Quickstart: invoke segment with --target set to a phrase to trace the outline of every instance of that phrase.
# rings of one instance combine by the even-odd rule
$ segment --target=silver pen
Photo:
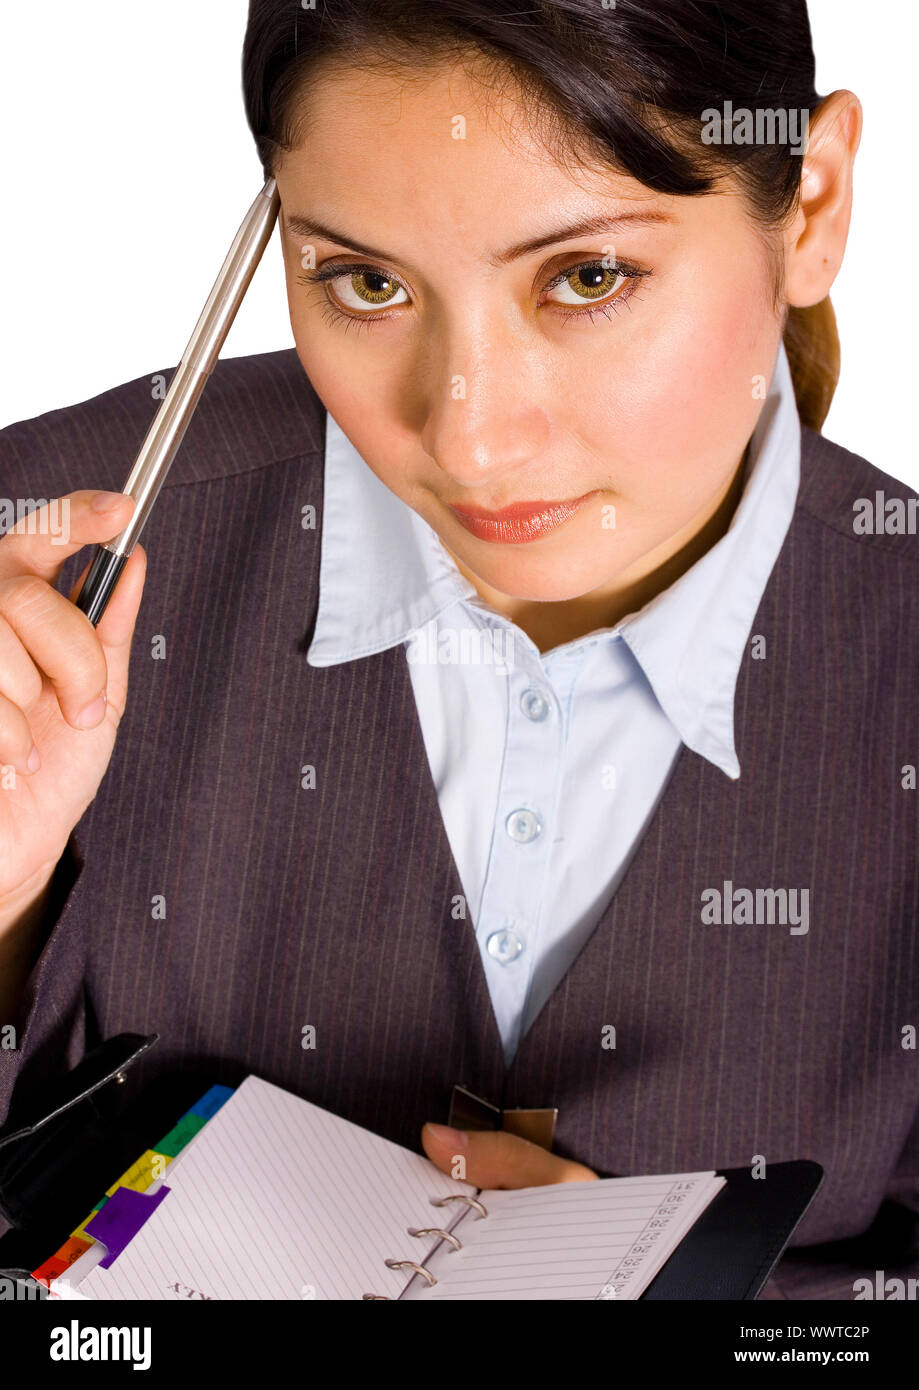
[[[162,402],[145,437],[123,491],[135,499],[135,509],[127,526],[116,536],[98,547],[75,604],[97,626],[123,569],[146,522],[256,268],[273,231],[280,203],[274,178],[269,178],[249,209],[237,233]]]

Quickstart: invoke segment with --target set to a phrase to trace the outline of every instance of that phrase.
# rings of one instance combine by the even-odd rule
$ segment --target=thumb
[[[429,1159],[448,1175],[468,1182],[481,1189],[508,1189],[596,1179],[598,1175],[586,1166],[553,1154],[538,1145],[506,1131],[460,1131],[438,1124],[426,1123],[422,1130],[422,1145]]]

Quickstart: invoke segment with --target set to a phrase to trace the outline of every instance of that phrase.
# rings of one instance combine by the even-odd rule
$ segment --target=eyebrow
[[[599,233],[616,233],[627,226],[665,224],[673,223],[675,219],[671,215],[659,210],[647,210],[640,212],[628,212],[617,215],[599,214],[583,218],[493,253],[488,258],[488,263],[496,267],[503,266],[552,244]],[[335,229],[312,218],[285,214],[285,223],[289,233],[308,238],[316,237],[341,245],[357,253],[384,260],[395,261],[400,259],[379,249],[357,242]]]

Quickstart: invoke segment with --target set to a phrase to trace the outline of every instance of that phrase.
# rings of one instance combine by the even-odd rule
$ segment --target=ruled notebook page
[[[456,1251],[443,1240],[424,1264],[438,1282],[431,1287],[416,1275],[403,1297],[407,1299],[539,1300],[638,1299],[726,1180],[712,1172],[598,1180],[478,1194],[489,1215],[483,1219],[470,1210],[454,1230],[463,1247]]]
[[[385,1258],[422,1261],[432,1248],[433,1239],[408,1236],[406,1227],[438,1227],[455,1218],[456,1204],[437,1209],[428,1199],[477,1189],[447,1177],[426,1159],[256,1077],[248,1077],[167,1169],[162,1183],[171,1191],[108,1271],[96,1266],[74,1290],[75,1295],[95,1299],[184,1299],[200,1295],[216,1299],[361,1299],[364,1292],[399,1298],[412,1272],[386,1268]]]

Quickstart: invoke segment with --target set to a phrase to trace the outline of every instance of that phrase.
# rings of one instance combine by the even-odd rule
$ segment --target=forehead
[[[453,57],[415,68],[393,64],[360,68],[341,62],[318,64],[303,84],[296,105],[296,121],[303,137],[315,138],[333,124],[343,137],[359,141],[375,136],[443,149],[443,141],[488,148],[496,139],[523,140],[521,149],[538,147],[537,132],[545,131],[549,110],[538,110],[520,89],[509,70],[502,70],[479,59]]]
[[[669,220],[633,235],[637,223],[591,237],[601,253],[654,260],[676,249],[703,272],[723,273],[725,265],[773,256],[753,222],[738,186],[724,181],[716,192],[694,198],[660,194],[567,142],[555,115],[522,94],[509,78],[488,82],[477,67],[454,61],[424,70],[377,72],[339,66],[316,70],[300,98],[292,148],[275,167],[284,215],[338,230],[350,244],[380,252],[373,255],[431,287],[474,274],[489,285],[505,272],[501,252],[585,219],[662,214]],[[284,241],[293,247],[298,234],[291,228]]]
[[[426,225],[479,234],[484,219],[509,227],[516,213],[526,210],[530,219],[521,236],[531,230],[533,209],[576,216],[599,202],[665,208],[677,201],[656,194],[632,178],[566,148],[555,115],[525,99],[509,77],[496,88],[477,65],[453,61],[421,71],[370,72],[339,66],[315,71],[298,102],[294,149],[282,156],[277,171],[280,185],[319,216],[318,201],[326,212],[355,213],[374,226],[416,216],[423,205]]]

